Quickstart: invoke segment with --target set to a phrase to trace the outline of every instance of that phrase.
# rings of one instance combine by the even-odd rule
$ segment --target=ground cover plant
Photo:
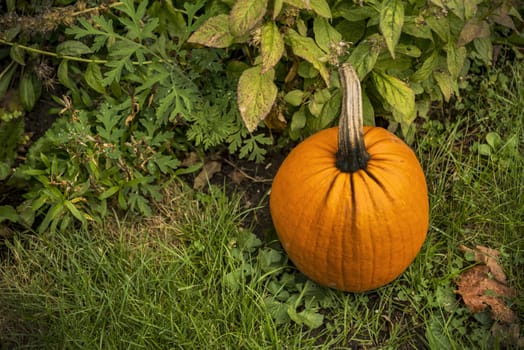
[[[510,2],[468,1],[281,1],[51,1],[44,3],[8,0],[0,5],[0,102],[0,344],[6,348],[221,348],[486,349],[523,347],[524,231],[523,86],[521,16]],[[295,269],[283,252],[267,219],[268,189],[276,164],[293,142],[332,124],[340,108],[340,91],[334,63],[348,60],[355,65],[363,83],[367,124],[380,123],[412,144],[427,176],[431,221],[427,238],[417,259],[399,279],[378,290],[358,294],[335,292],[312,283]],[[197,192],[181,181],[198,179]],[[46,121],[46,126],[34,131],[35,121]],[[210,37],[210,24],[218,35]]]
[[[523,196],[522,117],[524,64],[490,72],[489,79],[475,78],[480,94],[470,94],[454,117],[426,123],[418,141],[418,154],[427,173],[431,207],[431,222],[427,240],[416,260],[401,277],[385,287],[369,293],[343,293],[317,286],[295,270],[270,234],[264,238],[253,234],[253,221],[246,219],[251,212],[267,209],[267,198],[248,207],[240,195],[228,196],[223,186],[211,186],[207,193],[191,191],[185,184],[174,181],[166,187],[162,202],[158,202],[151,218],[144,220],[114,216],[89,230],[58,233],[46,232],[40,235],[17,234],[2,256],[0,288],[0,314],[1,342],[11,348],[37,347],[94,348],[226,348],[237,347],[253,349],[286,348],[476,349],[515,348],[522,346],[524,305],[522,295],[524,285]],[[510,323],[500,320],[488,309],[472,314],[456,292],[459,277],[477,263],[459,247],[483,245],[501,252],[498,261],[507,275],[507,284],[519,294],[504,299],[504,305],[517,316]],[[472,122],[471,113],[484,116],[480,122]],[[495,146],[490,140],[495,132],[500,140]]]

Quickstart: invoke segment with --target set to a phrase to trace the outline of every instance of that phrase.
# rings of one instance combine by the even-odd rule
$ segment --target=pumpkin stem
[[[336,161],[336,166],[340,171],[351,173],[366,168],[370,157],[366,149],[364,141],[362,103],[360,82],[356,73],[350,63],[340,65],[339,72],[343,94],[342,99],[342,109],[339,123],[338,138],[338,149]]]

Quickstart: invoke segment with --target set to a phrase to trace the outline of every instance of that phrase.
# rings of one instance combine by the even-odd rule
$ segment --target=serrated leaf
[[[315,40],[317,44],[324,52],[329,53],[334,45],[338,45],[341,40],[342,40],[342,36],[335,28],[331,26],[326,18],[315,16],[313,24],[313,31],[315,36]]]
[[[465,47],[458,47],[449,41],[447,51],[447,66],[448,70],[451,74],[452,77],[455,81],[459,77],[465,62],[467,55],[467,51]]]
[[[385,0],[382,7],[379,17],[379,27],[384,37],[389,51],[392,57],[395,58],[395,49],[400,37],[404,20],[404,8],[402,0]]]
[[[317,312],[305,308],[302,312],[297,312],[294,306],[290,305],[288,308],[287,312],[289,316],[293,321],[299,325],[305,325],[310,328],[313,329],[320,327],[323,323],[324,317],[323,315]]]
[[[475,39],[481,38],[485,38],[489,37],[491,32],[489,24],[485,21],[481,21],[474,19],[466,22],[459,35],[457,42],[457,46],[459,47],[463,46],[467,44]]]
[[[309,0],[305,3],[309,3],[309,7],[317,14],[325,18],[330,18],[332,17],[330,7],[326,0]]]
[[[36,102],[39,98],[41,93],[41,82],[31,73],[25,72],[22,77],[20,81],[19,88],[19,93],[20,101],[25,110],[30,111],[32,110]]]
[[[407,123],[411,123],[416,116],[415,101],[415,95],[413,90],[404,82],[397,78],[381,72],[372,72],[372,80],[377,91],[384,100],[396,113],[401,119],[396,121]]]
[[[225,48],[233,44],[234,38],[229,29],[229,16],[225,14],[221,14],[210,18],[207,20],[189,37],[188,42],[216,48]]]
[[[264,73],[261,72],[261,66],[257,66],[245,70],[240,77],[238,84],[238,103],[240,112],[245,125],[249,132],[253,132],[261,121],[265,118],[270,111],[277,96],[277,88],[273,81],[274,77],[274,70],[272,69]]]
[[[87,66],[86,73],[85,71],[84,77],[88,85],[94,90],[104,95],[106,94],[106,92],[103,83],[103,77],[99,65],[91,61]]]
[[[279,31],[278,27],[273,21],[269,21],[262,27],[261,38],[261,47],[262,69],[262,73],[264,73],[275,66],[280,60],[284,52],[284,41],[282,36]]]
[[[233,35],[238,37],[247,34],[258,24],[265,14],[268,2],[268,0],[237,0],[234,4],[230,12],[229,21],[230,30]]]
[[[433,50],[430,56],[426,58],[426,59],[423,63],[411,77],[410,80],[414,82],[419,82],[424,81],[429,78],[429,77],[436,68],[438,64],[439,55],[437,50]]]
[[[327,68],[325,63],[320,60],[321,58],[325,57],[325,53],[319,48],[312,38],[302,36],[292,29],[288,29],[285,37],[292,49],[294,54],[302,58],[312,64],[315,69],[319,71],[327,86],[329,86],[329,72]]]
[[[376,63],[377,59],[379,55],[379,51],[375,49],[369,41],[363,40],[356,46],[347,60],[347,62],[350,62],[354,68],[361,82],[367,74],[372,70]]]
[[[92,53],[92,50],[88,46],[81,42],[76,40],[68,40],[59,44],[56,48],[56,52],[58,55],[71,56],[77,57],[85,54]]]

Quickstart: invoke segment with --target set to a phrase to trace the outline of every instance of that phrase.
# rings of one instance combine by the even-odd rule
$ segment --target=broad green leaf
[[[475,39],[482,38],[486,38],[490,36],[490,28],[489,24],[485,21],[481,21],[474,19],[466,22],[459,35],[457,42],[457,46],[461,47],[467,44]]]
[[[361,94],[362,98],[363,120],[363,125],[375,126],[375,112],[372,104],[364,89],[363,88]]]
[[[285,101],[293,106],[300,106],[302,103],[304,96],[304,92],[301,90],[296,89],[287,93],[284,97]]]
[[[0,207],[0,223],[4,221],[4,220],[8,220],[12,222],[17,222],[19,218],[19,216],[17,212],[12,206],[8,205],[3,205],[1,206]]]
[[[60,83],[66,87],[70,89],[74,89],[75,88],[75,84],[74,83],[70,78],[68,72],[68,60],[62,60],[59,65],[57,71],[57,76]]]
[[[325,53],[319,48],[312,38],[302,36],[292,29],[288,29],[286,33],[286,39],[291,47],[293,51],[293,53],[307,61],[312,64],[315,69],[317,69],[327,85],[329,86],[329,72],[326,66],[325,62],[320,60],[325,57]]]
[[[329,53],[337,46],[342,39],[342,35],[334,28],[331,26],[326,18],[316,16],[314,17],[313,28],[316,43],[324,52]]]
[[[342,17],[346,20],[350,22],[359,22],[376,16],[377,12],[376,8],[371,6],[360,6],[349,1],[345,1],[339,3],[334,10],[333,17]]]
[[[486,66],[490,66],[492,61],[493,54],[493,50],[492,41],[488,38],[478,38],[473,40],[473,42],[475,49],[475,53],[477,54],[478,58],[480,58]]]
[[[433,40],[433,35],[432,37],[431,29],[427,23],[423,21],[420,21],[419,17],[413,16],[404,16],[404,24],[402,30],[403,32],[412,36],[418,38]]]
[[[12,46],[9,52],[11,59],[21,65],[25,65],[24,54],[25,56],[25,51],[21,49],[18,45],[14,45],[16,46]]]
[[[268,0],[237,0],[232,8],[230,12],[229,21],[230,30],[233,35],[238,37],[249,33],[261,20],[265,14],[268,2]]]
[[[36,102],[39,98],[41,93],[41,82],[32,73],[26,72],[22,75],[19,86],[19,91],[20,101],[25,110],[30,111],[32,110]]]
[[[437,70],[433,72],[433,76],[437,83],[443,95],[446,102],[449,102],[450,99],[453,94],[454,89],[453,88],[453,83],[452,78],[449,72],[441,70]]]
[[[410,123],[416,117],[415,100],[415,95],[413,90],[404,82],[397,78],[381,72],[372,72],[371,76],[375,87],[378,93],[391,108],[397,113],[394,114],[400,118],[399,122]]]
[[[416,45],[406,44],[398,44],[396,47],[396,52],[403,55],[416,58],[421,56],[422,52],[421,51]]]
[[[424,18],[426,22],[433,32],[434,32],[439,36],[442,41],[447,43],[449,41],[450,33],[450,28],[448,19],[445,17],[441,17],[429,16]]]
[[[225,14],[221,14],[208,19],[189,37],[188,42],[218,48],[225,48],[233,44],[234,38],[229,29],[229,16]]]
[[[261,44],[262,72],[264,73],[275,66],[280,60],[284,52],[284,41],[282,36],[279,31],[278,27],[273,21],[269,21],[262,27]]]
[[[340,115],[341,105],[341,95],[340,90],[336,91],[323,106],[320,116],[320,129],[324,129],[333,123],[336,117]]]
[[[277,88],[273,81],[274,77],[274,70],[272,69],[264,73],[261,72],[261,66],[255,66],[244,71],[241,76],[238,83],[238,104],[241,115],[245,125],[249,132],[254,131],[258,125],[260,121],[264,119],[270,111],[277,96]]]
[[[374,67],[376,62],[379,55],[379,50],[373,47],[370,41],[364,40],[358,44],[352,52],[347,61],[351,63],[355,70],[361,82],[365,77]]]
[[[437,67],[439,59],[439,55],[437,50],[433,50],[431,54],[423,63],[411,77],[410,80],[414,82],[418,82],[425,81]]]
[[[459,76],[461,72],[465,62],[467,55],[467,51],[465,47],[458,47],[450,41],[447,48],[447,67],[449,72],[451,73],[452,79],[456,80]]]
[[[379,23],[380,29],[385,39],[389,51],[392,57],[395,58],[395,49],[400,37],[404,20],[404,8],[402,0],[385,0],[383,3],[379,18]]]
[[[293,132],[303,129],[305,127],[307,119],[306,114],[304,108],[300,108],[299,110],[294,113],[291,120],[290,129]]]
[[[307,0],[306,3],[309,3],[310,8],[317,14],[325,18],[331,18],[331,12],[330,7],[326,0]]]
[[[486,136],[486,142],[495,150],[497,150],[502,143],[502,139],[500,135],[498,133],[494,132],[489,132]]]
[[[0,181],[4,180],[10,175],[11,171],[11,166],[2,161],[1,163],[0,161]]]
[[[92,49],[80,41],[74,40],[67,40],[57,45],[56,50],[57,55],[72,56],[78,57],[84,54],[92,53]]]
[[[306,1],[308,0],[284,0],[284,3],[288,3],[287,4],[297,8],[300,9],[310,9],[310,7],[306,5]]]
[[[94,90],[105,96],[106,92],[103,83],[103,77],[99,65],[91,61],[87,66],[86,73],[85,71],[84,77],[88,85]]]

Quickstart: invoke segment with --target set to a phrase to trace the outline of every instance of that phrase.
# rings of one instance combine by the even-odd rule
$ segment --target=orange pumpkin
[[[273,181],[270,199],[270,211],[276,231],[284,249],[297,268],[311,279],[322,285],[345,291],[366,291],[380,287],[394,280],[410,265],[420,250],[425,239],[429,223],[429,207],[427,189],[424,173],[413,151],[397,136],[380,127],[362,127],[362,116],[360,83],[352,67],[346,63],[339,69],[343,92],[342,110],[339,126],[321,131],[308,138],[291,151],[279,169]]]

